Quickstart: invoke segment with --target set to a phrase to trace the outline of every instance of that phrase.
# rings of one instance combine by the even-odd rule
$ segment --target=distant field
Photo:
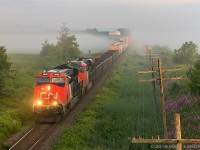
[[[29,67],[33,66],[37,64],[39,59],[40,59],[40,55],[38,54],[8,54],[8,58],[9,57],[11,62],[13,62],[13,66],[20,66]]]
[[[40,55],[38,54],[17,54],[12,53],[8,54],[9,59],[10,59],[9,61],[13,63],[12,65],[13,69],[15,69],[28,70],[33,69],[33,67],[35,68],[39,68],[38,65],[41,66],[42,63],[40,62],[43,62]],[[79,57],[83,57],[93,58],[98,57],[96,56],[101,55],[101,53],[97,53],[93,54],[89,54],[91,55],[87,54],[87,55],[85,54],[82,56]],[[47,62],[50,64],[51,68],[55,66],[55,64],[51,62]]]
[[[2,144],[3,141],[11,135],[21,130],[25,127],[30,126],[34,123],[32,119],[32,107],[33,93],[33,89],[35,82],[35,76],[38,71],[42,70],[38,68],[37,65],[39,63],[40,57],[38,53],[38,55],[34,54],[8,54],[9,60],[12,64],[12,69],[15,73],[13,77],[9,78],[10,77],[6,78],[5,87],[3,91],[3,96],[1,93],[0,110],[1,110],[0,117],[0,149],[7,149],[7,145],[10,145],[8,144]]]

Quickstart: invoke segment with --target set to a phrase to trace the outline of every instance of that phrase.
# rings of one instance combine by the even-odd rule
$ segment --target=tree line
[[[42,44],[42,49],[40,53],[42,60],[44,60],[45,61],[41,61],[41,64],[49,62],[53,62],[58,63],[65,62],[71,59],[78,58],[81,53],[80,49],[79,48],[79,44],[77,43],[75,35],[70,35],[70,32],[69,27],[68,29],[65,23],[61,28],[59,32],[59,37],[57,37],[57,42],[54,46],[54,44],[50,44],[47,40]]]
[[[174,83],[173,88],[172,86],[172,91],[176,91],[176,95],[177,93],[177,91],[184,92],[188,92],[187,86],[188,86],[191,93],[195,95],[200,95],[200,56],[198,53],[198,45],[193,42],[194,41],[190,41],[182,44],[182,46],[178,49],[173,50],[175,51],[171,51],[168,47],[164,46],[153,46],[152,48],[157,51],[160,56],[162,60],[163,64],[175,64],[180,65],[178,64],[188,65],[190,66],[186,73],[188,80],[186,80],[186,82],[182,82],[178,84],[179,83]]]
[[[182,46],[178,49],[173,50],[175,51],[171,51],[168,47],[164,46],[158,46],[156,45],[152,47],[153,49],[157,51],[160,56],[162,60],[163,64],[168,64],[172,63],[179,64],[193,64],[193,66],[188,70],[187,74],[190,84],[189,82],[190,88],[192,93],[196,94],[200,94],[200,56],[198,53],[198,46],[194,42],[190,41],[182,44]],[[75,35],[70,35],[70,31],[64,23],[59,32],[59,37],[57,38],[57,42],[56,44],[52,44],[50,43],[46,40],[42,45],[42,49],[40,53],[41,59],[42,61],[40,62],[41,66],[39,66],[43,69],[47,69],[51,67],[53,66],[51,65],[59,64],[79,57],[81,53],[81,52],[79,48],[79,44],[77,43]],[[4,80],[10,76],[11,76],[11,72],[10,68],[12,63],[9,60],[6,52],[7,50],[4,46],[0,46],[0,92],[1,94],[3,90],[5,85],[6,80]],[[49,66],[45,64],[49,64],[47,63],[52,64]]]
[[[70,31],[67,27],[65,23],[61,28],[59,32],[59,36],[57,38],[57,42],[55,45],[50,43],[46,40],[42,45],[42,49],[40,53],[41,58],[39,61],[38,66],[41,70],[46,69],[52,68],[52,67],[61,63],[64,63],[72,59],[77,58],[79,57],[81,52],[79,48],[79,44],[77,43],[76,38],[74,35],[70,35]],[[7,54],[7,50],[5,46],[0,46],[0,97],[9,96],[9,95],[8,91],[6,94],[7,89],[9,89],[8,85],[6,85],[6,82],[11,82],[15,77],[15,75],[11,69],[12,63],[9,59]]]

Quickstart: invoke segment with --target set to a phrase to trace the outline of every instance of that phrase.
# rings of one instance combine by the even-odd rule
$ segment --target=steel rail
[[[51,128],[46,131],[48,132],[46,132],[33,144],[29,149],[29,150],[33,150],[40,142],[41,140],[42,142],[42,139],[46,137],[50,132],[58,123],[59,121],[55,123],[50,127]]]
[[[44,134],[39,135],[36,139],[34,143],[29,143],[29,146],[27,143],[27,146],[29,150],[33,150],[42,139],[48,135],[53,128],[59,123],[59,121],[57,122],[53,124],[48,124],[50,125],[48,128],[48,126],[44,128],[43,129],[42,124],[38,124],[27,132],[24,136],[17,141],[11,148],[8,149],[10,150],[14,150],[18,148],[16,147],[21,145],[19,144],[23,144],[23,140],[26,140],[26,137],[28,140],[28,137],[32,135],[33,137],[34,135],[36,130],[34,130],[41,127],[42,128],[38,130],[39,133],[39,130],[44,130],[43,133]]]
[[[13,146],[8,149],[11,150],[24,139],[29,135],[32,130],[36,128],[37,127],[34,127],[32,128],[22,137],[13,145],[11,145]]]

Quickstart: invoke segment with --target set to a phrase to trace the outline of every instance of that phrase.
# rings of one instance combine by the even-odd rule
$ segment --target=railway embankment
[[[92,98],[92,102],[86,110],[82,113],[71,127],[66,129],[62,136],[57,141],[53,147],[54,150],[63,149],[126,149],[134,147],[128,140],[128,138],[134,135],[141,136],[148,136],[160,134],[162,129],[162,119],[158,116],[160,109],[156,109],[158,104],[153,104],[152,95],[151,84],[143,85],[137,81],[139,77],[137,73],[138,69],[140,66],[141,57],[137,55],[132,51],[128,51],[121,59],[113,71],[107,78],[104,85],[98,91],[96,95]],[[137,148],[140,146],[135,146]]]

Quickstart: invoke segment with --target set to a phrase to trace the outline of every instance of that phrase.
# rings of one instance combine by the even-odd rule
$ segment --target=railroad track
[[[81,113],[90,103],[91,99],[94,95],[96,93],[97,89],[103,85],[103,81],[105,80],[105,74],[102,79],[99,80],[102,82],[98,82],[98,84],[92,88],[90,87],[91,89],[89,93],[86,93],[86,96],[83,98],[81,98],[85,100],[80,100],[78,101],[74,104],[75,106],[68,109],[65,116],[59,121],[55,123],[41,123],[36,125],[30,130],[8,150],[32,150],[49,149],[52,143],[54,142],[55,138],[56,137],[57,137],[67,128],[76,120]],[[51,141],[51,144],[49,144],[45,145],[46,140],[47,141]],[[76,108],[77,106],[75,105],[78,105],[78,108]],[[59,131],[58,129],[59,127]]]
[[[30,130],[17,142],[8,150],[33,150],[38,149],[37,147],[44,139],[46,137],[49,135],[50,135],[51,131],[53,131],[53,129],[57,126],[58,122],[56,123],[47,123],[49,124],[45,123],[46,124],[42,123],[38,124]]]
[[[51,135],[54,131],[55,130],[63,123],[65,117],[66,119],[72,110],[73,111],[76,107],[77,104],[80,103],[81,100],[79,100],[73,104],[73,108],[72,106],[68,109],[66,111],[66,115],[58,121],[53,123],[39,123],[37,124],[31,129],[21,138],[11,147],[10,146],[9,150],[38,150],[43,142],[47,139],[48,139],[48,136],[52,136]]]
[[[76,105],[74,107],[70,107],[67,111],[66,109],[66,115],[58,121],[53,123],[39,123],[37,124],[31,129],[22,137],[11,147],[10,148],[9,150],[38,150],[41,145],[54,131],[55,130],[63,123],[64,119],[65,118],[69,115],[71,111],[73,111],[76,107],[77,104],[80,103],[80,100],[75,103],[72,105]]]

